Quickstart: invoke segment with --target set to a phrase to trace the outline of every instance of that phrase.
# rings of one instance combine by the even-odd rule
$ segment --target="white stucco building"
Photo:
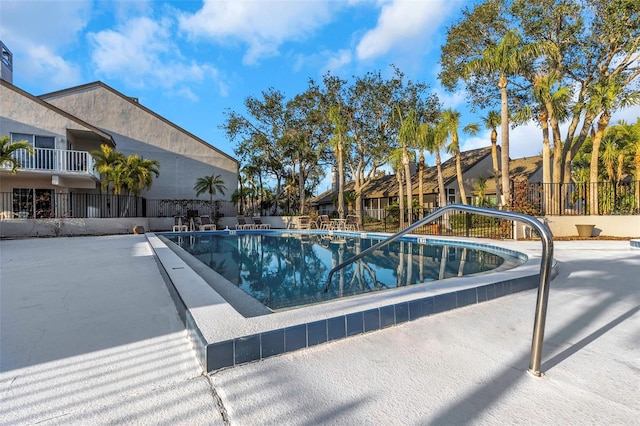
[[[91,194],[100,194],[100,175],[95,172],[90,152],[105,144],[126,155],[137,154],[146,159],[160,161],[159,177],[155,178],[151,188],[140,195],[148,199],[197,199],[193,186],[197,179],[204,176],[219,175],[227,189],[224,196],[219,193],[215,198],[228,201],[237,184],[239,163],[236,159],[142,105],[137,99],[126,96],[102,82],[95,82],[39,96],[34,96],[12,84],[12,60],[10,51],[3,46],[3,71],[0,80],[0,136],[8,136],[11,141],[25,140],[33,146],[34,152],[18,151],[15,155],[20,163],[17,173],[12,173],[8,164],[0,165],[0,214],[5,218],[41,218],[70,216],[72,208],[74,217],[98,217],[95,211],[105,207],[91,201]],[[66,200],[53,206],[53,199]],[[208,193],[198,198],[208,200]]]

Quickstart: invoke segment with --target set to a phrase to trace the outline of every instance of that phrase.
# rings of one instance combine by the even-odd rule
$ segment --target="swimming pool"
[[[343,258],[348,244],[355,247],[355,241],[348,243],[350,237],[360,237],[360,233],[339,232],[329,233],[315,230],[281,231],[243,231],[228,230],[210,232],[146,234],[170,293],[203,369],[208,372],[230,367],[420,319],[427,316],[491,300],[521,291],[536,288],[540,280],[540,252],[526,252],[512,242],[455,238],[428,238],[412,235],[405,237],[404,270],[401,275],[391,265],[369,282],[371,288],[385,274],[395,280],[381,291],[370,291],[357,295],[349,293],[353,272],[335,273],[329,289],[335,293],[343,286],[344,296],[331,300],[318,300],[293,308],[268,308],[231,281],[212,269],[207,264],[223,263],[238,276],[251,276],[251,270],[241,271],[229,250],[227,257],[206,253],[191,255],[167,238],[173,238],[187,246],[207,246],[198,236],[242,236],[235,242],[246,240],[250,247],[256,240],[247,236],[273,234],[282,239],[287,233],[299,242],[290,249],[294,252],[311,251],[314,244],[321,244],[331,236],[334,242],[326,241],[331,249],[327,257],[339,256],[343,246]],[[434,275],[413,258],[421,251],[427,254],[424,264],[434,263],[438,255],[454,261],[445,268],[445,279],[429,280]],[[471,249],[483,252],[482,256],[493,269],[457,276],[462,262],[464,272],[468,263],[479,262],[481,254],[471,255]],[[386,263],[402,254],[384,250],[380,256]],[[315,298],[326,283],[320,278],[311,289]],[[406,285],[406,277],[423,277],[422,283]],[[366,234],[373,239],[386,238],[387,234]],[[441,249],[430,249],[428,243],[440,243]],[[298,253],[298,259],[308,259]],[[247,286],[252,280],[244,280]],[[435,250],[432,256],[428,250]]]
[[[293,308],[315,303],[377,291],[382,291],[412,285],[487,272],[497,268],[508,269],[521,264],[523,260],[504,252],[500,254],[485,249],[473,248],[449,242],[442,243],[424,238],[408,237],[392,243],[374,253],[339,271],[327,286],[328,273],[332,268],[386,238],[381,235],[360,234],[298,233],[275,231],[248,232],[243,231],[234,233],[169,234],[167,238],[271,310]]]

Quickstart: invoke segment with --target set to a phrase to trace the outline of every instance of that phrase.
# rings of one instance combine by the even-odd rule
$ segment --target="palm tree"
[[[344,199],[344,184],[345,180],[344,173],[345,169],[344,160],[344,152],[347,129],[347,124],[345,119],[342,114],[342,108],[340,104],[330,105],[328,113],[333,128],[333,137],[331,140],[331,144],[334,150],[336,156],[337,162],[336,166],[338,174],[338,206],[337,206],[339,218],[343,219],[345,210]]]
[[[587,105],[587,109],[592,110],[601,110],[602,112],[597,123],[597,129],[592,140],[593,145],[590,166],[590,186],[597,186],[591,190],[589,203],[591,214],[597,214],[598,200],[597,181],[598,183],[598,171],[599,149],[606,129],[610,121],[611,114],[615,109],[638,103],[639,99],[637,94],[625,94],[623,85],[619,77],[611,76],[613,77],[600,81],[593,87],[591,95],[591,102]]]
[[[412,188],[410,168],[410,158],[408,148],[415,144],[418,128],[418,120],[416,110],[410,110],[406,117],[403,117],[399,107],[398,106],[397,111],[400,123],[400,127],[398,135],[402,151],[402,161],[404,168],[404,176],[406,185],[408,218],[407,219],[408,224],[410,225],[412,221]]]
[[[461,164],[461,157],[458,132],[460,112],[448,109],[443,112],[443,124],[448,131],[451,137],[451,141],[446,150],[451,154],[455,155],[456,163],[456,171],[460,194],[462,204],[467,204],[466,195],[466,191],[464,187],[464,182]],[[463,128],[464,132],[472,135],[477,133],[479,129],[479,125],[476,123],[471,123]]]
[[[497,44],[488,48],[483,52],[483,56],[470,61],[464,68],[464,75],[487,72],[497,74],[497,85],[501,94],[501,164],[502,186],[505,206],[511,206],[509,171],[509,113],[507,87],[509,82],[509,76],[513,75],[520,71],[524,63],[540,49],[532,45],[523,45],[521,38],[517,30],[509,30]]]
[[[227,188],[225,186],[220,174],[216,175],[213,175],[201,177],[197,179],[193,189],[196,191],[196,196],[199,196],[204,193],[208,193],[210,197],[210,203],[213,204],[213,196],[219,192],[220,194],[224,195]]]
[[[497,111],[489,111],[486,116],[481,118],[486,129],[491,130],[490,141],[491,139],[491,151],[493,168],[493,172],[498,206],[502,208],[502,194],[500,186],[500,173],[498,164],[497,145],[497,127],[500,126],[500,113]]]
[[[126,176],[125,187],[129,192],[138,197],[143,189],[149,190],[153,183],[153,178],[159,176],[160,161],[145,159],[136,154],[128,156],[123,164]]]
[[[562,85],[562,81],[557,77],[557,73],[544,73],[533,76],[533,97],[537,104],[537,119],[541,126],[543,137],[543,177],[542,181],[545,193],[544,202],[544,211],[558,213],[560,204],[560,188],[551,184],[558,180],[561,172],[563,145],[559,124],[566,119],[570,111],[569,107],[573,94],[570,86]],[[553,180],[552,178],[551,151],[549,133],[550,128],[553,136]]]
[[[632,157],[631,163],[633,164],[635,179],[640,186],[640,118],[638,118],[635,124],[629,124],[622,120],[618,121],[615,125],[608,129],[607,134],[606,135],[619,142],[619,145],[624,146],[624,151]],[[640,192],[638,192],[638,196],[640,197]]]
[[[103,191],[108,191],[110,185],[113,184],[114,186],[113,190],[115,195],[119,195],[122,188],[123,172],[122,167],[118,168],[118,165],[122,164],[125,160],[125,155],[114,150],[106,144],[101,144],[100,150],[92,151],[91,154],[94,160],[94,168],[101,176],[101,187]]]
[[[434,128],[427,123],[424,123],[419,126],[416,137],[416,146],[420,152],[418,164],[418,188],[421,211],[421,219],[424,215],[424,170],[426,165],[425,162],[425,150],[428,150],[433,138],[433,134]]]
[[[11,164],[11,173],[13,174],[17,173],[17,169],[21,166],[19,160],[15,158],[15,153],[19,150],[26,150],[29,154],[33,154],[33,147],[26,141],[17,141],[11,142],[9,136],[2,136],[0,139],[0,166],[7,164]]]
[[[404,204],[403,181],[403,161],[404,153],[402,148],[397,148],[390,153],[389,162],[391,166],[396,173],[396,177],[398,182],[398,195],[399,215],[400,221],[399,225],[399,229],[402,229],[404,224],[405,219],[404,214]]]
[[[446,142],[448,132],[444,122],[441,121],[433,127],[429,135],[428,151],[435,155],[439,197],[439,207],[444,207],[447,203],[442,172],[441,151]]]

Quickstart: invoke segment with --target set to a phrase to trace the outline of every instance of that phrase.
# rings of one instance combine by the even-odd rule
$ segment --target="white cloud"
[[[454,11],[450,1],[443,0],[421,1],[395,0],[383,3],[376,27],[365,34],[356,48],[357,57],[361,60],[373,59],[396,49],[415,50],[417,45],[425,45],[428,41],[439,29],[440,25],[446,17]]]
[[[61,52],[77,43],[79,33],[85,28],[89,21],[92,9],[92,1],[82,0],[70,2],[48,1],[4,1],[0,5],[0,37],[14,55],[14,82],[25,81],[37,81],[42,91],[79,83],[81,79],[80,67],[64,59]]]
[[[351,63],[352,59],[352,55],[351,51],[346,49],[342,49],[332,55],[328,60],[325,69],[334,73],[338,70],[342,69],[345,66]]]
[[[330,2],[315,1],[226,1],[204,0],[203,8],[194,14],[184,14],[179,17],[180,29],[195,38],[210,38],[218,42],[241,42],[249,46],[243,58],[244,64],[254,64],[261,58],[277,55],[279,46],[288,41],[301,40],[331,20]]]
[[[146,17],[138,17],[130,20],[118,28],[88,34],[93,50],[91,57],[97,74],[112,78],[122,78],[127,84],[137,87],[150,87],[177,88],[176,93],[184,93],[188,99],[197,98],[192,91],[179,86],[186,83],[201,82],[207,78],[218,80],[218,72],[213,66],[185,60],[182,55],[177,44],[173,41],[171,30],[172,24],[169,19],[155,21]]]
[[[81,80],[81,69],[76,65],[66,61],[61,57],[55,54],[46,47],[39,45],[37,46],[30,46],[26,52],[29,59],[30,66],[26,74],[31,78],[36,78],[41,77],[45,79],[48,88],[56,88],[65,87],[76,84]]]

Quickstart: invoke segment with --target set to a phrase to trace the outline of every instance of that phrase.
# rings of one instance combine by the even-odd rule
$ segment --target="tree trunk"
[[[399,230],[403,229],[405,219],[404,214],[404,201],[403,184],[402,173],[400,169],[396,171],[396,175],[399,187],[398,190],[398,194],[399,216]]]
[[[422,209],[420,215],[422,219],[424,216],[424,182],[423,182],[425,163],[424,151],[421,152],[419,160],[418,179],[419,180],[418,185],[419,199],[420,205]]]
[[[406,183],[407,201],[407,208],[408,214],[407,221],[409,225],[412,223],[412,189],[410,168],[408,151],[406,145],[403,148],[403,156],[404,174],[405,174],[404,178]]]
[[[466,193],[464,185],[464,180],[461,165],[461,157],[459,149],[456,153],[456,171],[458,179],[460,194],[461,202],[463,205],[467,205]]]
[[[498,161],[497,148],[497,131],[494,129],[492,129],[491,136],[491,150],[493,170],[494,180],[496,193],[497,203],[500,208],[502,207],[502,193],[500,185],[500,173]]]
[[[439,200],[439,207],[444,207],[447,203],[442,172],[441,163],[440,151],[436,149],[436,158],[437,178],[438,182]]]
[[[501,73],[499,82],[499,86],[501,93],[501,173],[502,181],[503,203],[507,208],[511,208],[510,178],[509,155],[509,122],[508,99],[506,87],[507,87],[507,79],[505,74]]]
[[[599,210],[598,187],[598,169],[599,151],[604,132],[609,123],[610,115],[607,111],[604,111],[598,121],[598,127],[592,141],[593,145],[590,164],[589,181],[590,190],[589,203],[589,214],[594,215],[598,214]]]
[[[342,140],[339,140],[337,148],[338,160],[338,213],[340,219],[344,219],[344,169],[345,165],[344,164],[343,151]]]
[[[304,215],[306,210],[305,205],[305,191],[304,184],[305,178],[303,170],[302,159],[300,155],[298,159],[299,165],[299,171],[298,180],[299,188],[300,206],[300,210],[302,215]]]
[[[551,181],[551,156],[549,136],[549,131],[548,114],[545,110],[539,114],[539,121],[542,127],[543,141],[543,147],[542,151],[543,155],[542,163],[543,165],[542,190],[543,198],[542,202],[543,212],[548,212],[548,193],[551,189],[550,185]]]

